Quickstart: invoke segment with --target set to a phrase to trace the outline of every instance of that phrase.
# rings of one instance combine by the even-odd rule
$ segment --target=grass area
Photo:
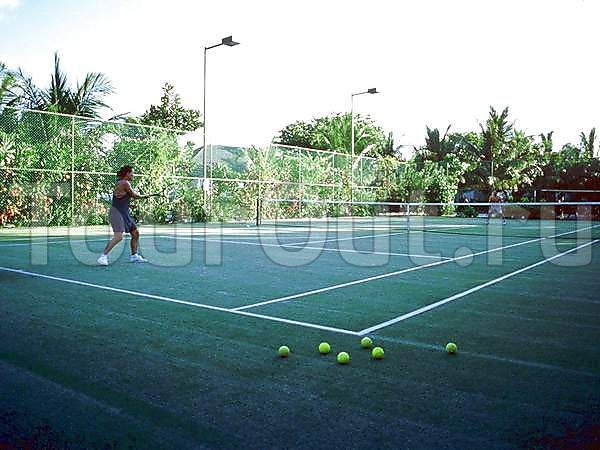
[[[310,244],[332,250],[339,246],[348,252],[305,250],[277,245],[337,238],[329,233],[287,229],[277,234],[267,230],[225,228],[221,234],[214,229],[174,230],[161,227],[142,241],[142,248],[153,264],[129,265],[126,250],[108,269],[91,265],[103,245],[104,229],[94,229],[88,236],[76,229],[71,243],[56,229],[44,254],[43,233],[0,232],[0,266],[61,279],[40,278],[0,269],[0,445],[69,448],[538,448],[599,445],[600,436],[600,352],[599,243],[580,250],[591,250],[587,264],[567,267],[548,262],[436,308],[368,334],[387,352],[384,360],[376,361],[360,347],[357,332],[549,258],[549,243],[562,253],[576,248],[582,241],[549,242],[512,236],[490,244],[485,236],[446,235],[437,233],[394,234],[383,248],[372,238]],[[465,246],[482,253],[496,246],[511,246],[500,252],[490,252],[456,261],[422,257],[426,252],[452,258]],[[334,364],[337,351],[349,351],[352,360],[346,367]],[[271,300],[275,302],[242,310],[267,317],[241,315],[230,310]],[[333,346],[331,355],[319,356],[316,345],[325,340]],[[293,351],[288,359],[277,358],[276,349],[284,343]],[[458,343],[458,354],[450,357],[443,350],[447,341]],[[314,290],[319,292],[287,300],[280,299]],[[104,290],[98,287],[126,289],[133,293]],[[416,258],[383,253],[419,254]],[[401,271],[406,272],[377,279],[370,278]],[[349,333],[333,332],[326,327],[336,327]],[[555,260],[570,261],[571,253]]]

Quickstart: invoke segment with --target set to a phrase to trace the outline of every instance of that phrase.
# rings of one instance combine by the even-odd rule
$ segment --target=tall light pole
[[[238,45],[239,43],[233,40],[231,35],[222,39],[221,43],[212,46],[204,47],[204,75],[203,79],[204,83],[203,90],[203,178],[206,179],[207,175],[207,159],[206,136],[206,93],[207,55],[207,51],[214,48],[222,46],[226,46],[231,47]]]
[[[370,88],[366,91],[356,93],[351,95],[351,162],[350,167],[351,171],[350,176],[350,187],[351,201],[353,201],[354,174],[354,169],[355,146],[355,142],[354,135],[355,137],[354,124],[354,115],[353,111],[354,97],[365,94],[375,94],[379,93],[376,88]]]

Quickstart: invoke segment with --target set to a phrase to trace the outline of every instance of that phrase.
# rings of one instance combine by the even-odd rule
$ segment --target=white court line
[[[45,239],[63,239],[67,238],[64,236],[32,236],[30,237],[17,237],[13,238],[3,239],[0,236],[0,243],[11,242],[19,242],[36,240]]]
[[[34,242],[20,243],[4,244],[0,244],[0,247],[16,247],[37,245],[56,244],[64,244],[74,242],[90,242],[103,241],[107,242],[111,238],[109,237],[105,238],[99,239],[64,239],[60,241],[50,241]]]
[[[600,241],[600,238],[586,243],[535,263],[514,271],[492,280],[447,298],[418,309],[395,318],[359,331],[360,335],[368,334],[418,315],[431,310],[448,303],[464,297],[485,288],[547,263],[553,260],[561,257],[585,247],[590,246]]]
[[[299,242],[294,242],[286,244],[292,246],[300,245],[321,243],[332,242],[344,241],[349,240],[355,240],[371,238],[391,236],[403,234],[407,234],[407,230],[400,232],[398,232],[381,234],[361,236],[353,237],[355,236],[344,238],[333,238],[321,240],[313,241],[312,240]]]
[[[366,283],[371,281],[396,276],[402,274],[440,265],[468,258],[512,248],[566,235],[593,228],[600,226],[596,225],[547,237],[538,238],[478,252],[444,260],[413,267],[362,279],[318,289],[260,302],[235,308],[236,311],[248,309],[269,304],[281,302],[313,295],[354,285]]]
[[[64,244],[86,242],[108,242],[113,237],[111,235],[104,238],[90,239],[70,239],[66,236],[63,240],[57,241],[45,241],[37,242],[18,243],[4,244],[0,243],[0,248],[5,247],[16,247],[36,245],[57,244]],[[144,236],[140,236],[140,239],[159,238],[164,236],[156,235]]]
[[[10,272],[32,277],[47,279],[76,285],[141,297],[200,308],[223,312],[243,316],[263,319],[278,322],[327,331],[358,336],[357,332],[343,329],[305,322],[297,321],[271,316],[240,311],[209,305],[180,300],[162,296],[101,285],[89,283],[81,281],[48,275],[0,266],[0,271]]]
[[[301,247],[290,244],[274,244],[251,242],[217,239],[193,237],[169,236],[162,236],[163,238],[176,239],[174,240],[181,239],[231,244],[265,247],[272,247],[297,249],[303,249],[323,251],[334,252],[341,252],[354,253],[367,255],[376,254],[374,255],[397,256],[402,256],[418,258],[425,258],[442,260],[446,259],[450,259],[449,257],[402,253],[387,252],[367,251],[363,251],[347,249],[337,249],[317,247],[308,247],[310,246]]]

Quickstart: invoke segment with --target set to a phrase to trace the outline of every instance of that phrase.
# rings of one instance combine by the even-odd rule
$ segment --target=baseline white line
[[[535,263],[509,273],[449,297],[439,301],[392,319],[359,331],[360,335],[368,334],[381,329],[413,317],[469,295],[473,293],[530,270],[585,247],[590,246],[600,241],[600,238],[586,243]]]
[[[162,236],[163,238],[176,239],[182,239],[200,241],[221,243],[228,244],[247,245],[251,246],[289,248],[298,250],[303,249],[324,251],[331,252],[340,252],[355,253],[367,255],[372,254],[390,256],[402,256],[418,258],[424,258],[441,260],[450,259],[449,257],[403,253],[368,251],[363,251],[347,249],[336,249],[332,248],[310,247],[308,246],[302,247],[290,244],[274,244],[253,242],[239,241],[220,239],[174,236]]]
[[[20,243],[4,244],[0,244],[0,247],[18,247],[25,246],[59,244],[65,244],[73,242],[73,243],[80,242],[92,242],[103,241],[107,242],[111,238],[109,237],[101,239],[66,239],[59,241],[49,241],[37,242],[39,241],[34,242]]]
[[[300,293],[243,306],[233,309],[237,311],[248,309],[269,304],[281,302],[313,295],[350,286],[361,284],[380,279],[386,278],[441,265],[460,260],[512,248],[566,235],[593,228],[600,226],[596,225],[547,237],[542,237],[491,249],[444,260],[430,263],[401,270],[361,279]]]
[[[31,237],[17,237],[13,238],[3,239],[0,236],[0,243],[13,242],[19,242],[36,240],[45,239],[65,239],[65,237],[63,236],[33,236]]]
[[[2,244],[0,240],[0,248],[5,247],[18,247],[34,245],[67,244],[71,243],[92,242],[108,242],[111,238],[111,236],[108,236],[104,238],[90,239],[72,239],[66,238],[62,240],[58,241],[44,241],[40,242],[36,241],[34,242],[20,243]],[[147,236],[140,236],[140,239],[159,238],[164,236],[155,235]]]
[[[343,329],[305,322],[297,321],[271,316],[235,310],[226,308],[180,300],[162,296],[101,285],[76,280],[53,276],[17,269],[0,266],[0,271],[15,273],[22,275],[67,283],[87,287],[141,297],[173,303],[228,313],[238,315],[263,319],[278,322],[327,331],[358,336],[357,332]]]

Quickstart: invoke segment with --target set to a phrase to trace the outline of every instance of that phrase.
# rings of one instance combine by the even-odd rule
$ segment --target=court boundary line
[[[359,331],[360,335],[368,334],[379,330],[429,311],[446,304],[464,297],[513,277],[530,270],[583,248],[590,246],[600,241],[600,239],[596,239],[563,252],[544,259],[501,276],[458,293],[446,298],[384,322],[372,326]]]
[[[11,237],[7,239],[2,238],[0,234],[0,243],[11,242],[20,242],[24,241],[35,242],[35,240],[46,239],[65,239],[68,237],[63,235],[61,236],[42,236],[20,237]]]
[[[65,238],[59,241],[39,241],[23,243],[23,242],[18,243],[4,244],[0,243],[0,248],[9,247],[17,247],[39,245],[64,244],[72,243],[89,242],[98,242],[102,241],[106,242],[110,241],[110,237],[99,239],[71,239]]]
[[[289,319],[273,316],[242,311],[237,311],[233,309],[198,303],[152,294],[90,283],[82,281],[48,275],[12,268],[0,266],[0,271],[15,273],[26,276],[51,280],[80,286],[93,288],[108,291],[140,297],[199,308],[228,313],[236,315],[257,318],[277,322],[301,326],[307,328],[311,328],[343,334],[358,336],[358,332],[340,328]]]
[[[233,309],[233,310],[240,311],[270,304],[277,303],[314,295],[359,284],[363,284],[372,281],[387,278],[444,264],[464,259],[500,251],[506,249],[534,243],[594,228],[600,225],[595,225],[547,237],[537,238],[490,249],[444,260],[434,262],[374,276],[334,285],[299,293],[242,306]]]
[[[0,242],[0,248],[9,247],[17,247],[39,245],[62,244],[78,243],[97,242],[108,242],[112,239],[113,235],[108,235],[104,238],[84,239],[77,238],[72,240],[69,236],[66,236],[59,241],[42,241],[36,240],[36,241],[12,243],[8,244],[3,244],[1,239]],[[158,235],[148,235],[140,236],[140,239],[144,239],[161,238],[165,236]],[[123,235],[123,241],[129,240],[131,238],[127,235]]]

